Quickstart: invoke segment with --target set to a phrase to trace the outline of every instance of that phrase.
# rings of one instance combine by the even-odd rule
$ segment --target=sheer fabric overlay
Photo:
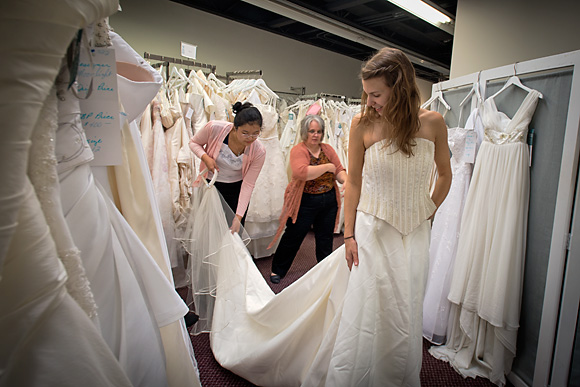
[[[215,171],[210,183],[203,179],[200,185],[193,188],[191,199],[191,209],[187,225],[183,234],[178,238],[189,255],[186,270],[187,282],[189,289],[187,300],[190,307],[194,305],[199,318],[198,322],[193,326],[191,333],[196,334],[211,331],[217,286],[221,285],[218,276],[221,254],[231,248],[232,242],[227,235],[232,233],[229,228],[235,215],[223,198],[214,186],[218,173]],[[239,237],[246,245],[251,240],[244,228],[240,226]],[[200,174],[206,173],[204,169]]]

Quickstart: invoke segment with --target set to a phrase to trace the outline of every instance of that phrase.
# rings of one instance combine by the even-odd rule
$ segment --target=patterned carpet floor
[[[191,337],[200,373],[201,384],[205,387],[244,387],[255,385],[223,368],[216,362],[211,351],[209,341],[209,334],[201,334]],[[433,358],[427,351],[430,345],[429,341],[423,340],[423,362],[420,376],[422,386],[435,387],[494,387],[494,383],[482,378],[464,378],[460,375],[447,363]],[[279,284],[273,284],[268,280],[267,282],[276,294],[297,279],[316,264],[313,233],[311,231],[306,237],[290,270]],[[257,266],[264,277],[269,279],[272,257],[268,257],[255,260]],[[343,243],[343,235],[335,235],[334,242],[335,249]]]

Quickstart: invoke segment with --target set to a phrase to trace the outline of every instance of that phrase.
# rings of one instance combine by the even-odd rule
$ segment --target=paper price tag
[[[465,148],[464,150],[463,161],[467,163],[474,163],[475,159],[475,155],[477,140],[477,136],[475,131],[469,131],[466,136]]]
[[[187,119],[191,119],[191,118],[193,114],[194,110],[189,107],[187,113],[186,112],[186,117]]]
[[[80,98],[81,120],[89,144],[94,154],[94,158],[90,165],[97,166],[118,165],[122,164],[122,151],[117,81],[115,53],[113,48],[99,47],[90,50],[91,58],[86,50],[81,51],[77,81],[77,90]],[[92,93],[84,100],[90,87],[92,80]]]

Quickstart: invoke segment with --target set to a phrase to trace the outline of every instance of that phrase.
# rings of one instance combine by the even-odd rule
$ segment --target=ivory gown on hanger
[[[475,108],[471,113],[464,127],[448,128],[448,142],[451,153],[451,167],[453,175],[452,183],[448,195],[438,210],[433,223],[431,237],[429,274],[423,304],[423,336],[432,343],[439,344],[445,343],[450,305],[448,297],[461,224],[461,219],[473,169],[473,163],[465,161],[467,135],[477,134],[477,141],[481,142],[483,131],[479,110]],[[461,113],[458,121],[461,123]]]
[[[277,134],[277,125],[278,115],[273,106],[260,104],[255,105],[261,112],[263,119],[263,127],[259,138],[266,151],[266,159],[255,184],[246,216],[245,228],[252,240],[248,246],[253,258],[260,258],[269,256],[275,253],[277,244],[271,248],[267,248],[277,231],[284,200],[284,192],[288,183],[284,159]]]
[[[34,139],[31,135],[44,107],[44,114],[56,114],[55,96],[51,90],[68,47],[78,29],[113,13],[118,7],[117,1],[86,1],[49,3],[42,1],[0,3],[0,28],[9,39],[3,39],[0,43],[3,70],[0,76],[0,110],[6,130],[0,131],[1,186],[0,191],[0,330],[0,386],[131,386],[130,382],[87,314],[71,296],[66,289],[67,274],[59,258],[55,244],[44,213],[27,173],[34,174],[42,170],[36,159],[34,164],[28,165],[29,148]],[[40,144],[41,151],[46,150],[40,157],[46,164],[41,167],[54,167],[54,152],[49,144]],[[54,142],[55,121],[37,129],[41,130],[38,140],[49,138]],[[48,192],[53,193],[57,173],[53,169],[51,174],[42,176]],[[43,124],[50,121],[47,116],[43,116]]]
[[[239,237],[232,235],[225,219],[202,228],[201,232],[222,236],[213,253],[207,255],[207,270],[216,275],[215,304],[210,343],[216,359],[222,366],[258,385],[269,386],[420,386],[419,374],[422,360],[422,299],[427,270],[430,225],[427,219],[436,208],[429,196],[429,180],[434,154],[434,143],[418,138],[414,157],[409,157],[382,147],[384,141],[375,144],[365,151],[363,191],[357,214],[355,233],[359,248],[360,265],[348,271],[343,245],[298,280],[276,295],[271,291]],[[395,180],[407,188],[411,185],[417,188],[413,197],[401,197],[402,202],[412,202],[418,205],[393,208],[385,206],[385,184]],[[405,212],[405,208],[413,208],[412,212]],[[395,196],[399,189],[390,193]]]
[[[188,309],[149,252],[122,215],[99,182],[95,180],[84,145],[86,141],[79,117],[80,111],[79,101],[65,85],[60,83],[56,85],[61,91],[58,105],[59,127],[56,137],[58,168],[64,214],[75,242],[82,253],[82,257],[98,308],[98,314],[102,335],[129,378],[134,385],[155,387],[168,385],[165,354],[160,329],[179,320],[187,313]]]
[[[532,89],[527,95],[512,119],[502,112],[498,111],[493,98],[488,98],[483,105],[482,118],[485,136],[479,151],[464,210],[449,298],[453,304],[449,322],[447,345],[440,347],[433,347],[429,350],[434,356],[447,361],[462,375],[471,377],[482,376],[502,387],[506,382],[505,375],[509,373],[516,350],[516,344],[519,322],[526,239],[530,180],[529,175],[529,150],[526,143],[528,127],[538,102],[539,92]]]

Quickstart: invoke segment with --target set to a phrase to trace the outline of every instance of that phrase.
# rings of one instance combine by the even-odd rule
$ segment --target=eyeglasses
[[[259,133],[257,134],[241,133],[241,135],[245,138],[253,138],[255,139],[259,137]]]

